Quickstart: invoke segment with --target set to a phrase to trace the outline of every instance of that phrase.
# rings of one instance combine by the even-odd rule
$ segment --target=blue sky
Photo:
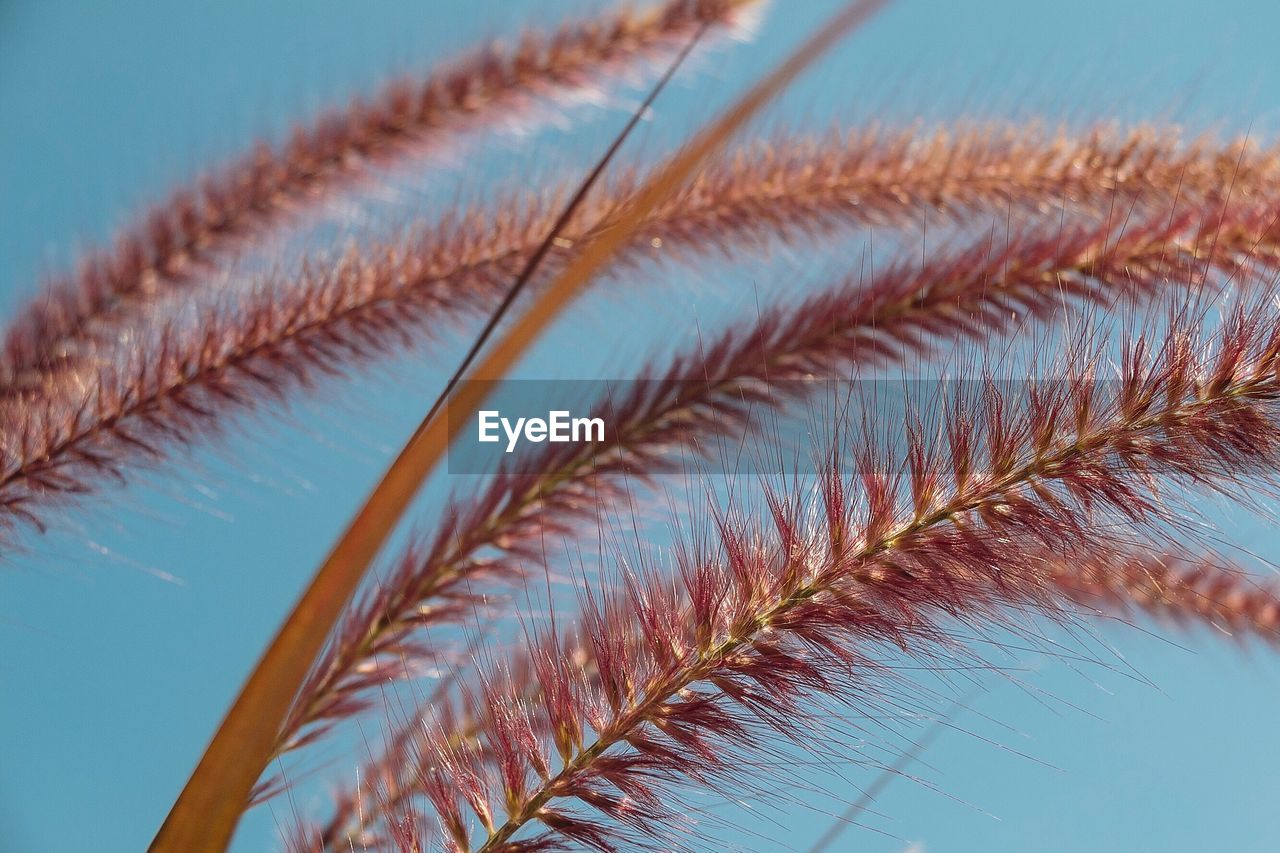
[[[245,419],[222,442],[67,511],[47,536],[26,536],[0,573],[0,850],[137,851],[149,840],[252,662],[346,519],[439,388],[445,349],[434,348],[351,382],[337,382],[288,409]],[[101,240],[174,182],[390,75],[427,66],[486,36],[592,7],[576,0],[378,0],[233,0],[185,3],[6,0],[0,10],[0,306],[10,311],[32,292],[42,273],[68,263],[79,247]],[[841,849],[897,851],[916,840],[932,851],[1273,850],[1275,802],[1280,801],[1280,730],[1274,724],[1280,666],[1266,648],[1243,651],[1207,633],[1163,636],[1107,625],[1091,643],[1108,654],[1109,668],[1040,657],[1023,677],[1038,693],[998,684],[928,752],[918,771],[929,783],[898,782],[879,800],[872,830],[850,830]],[[1280,7],[1258,0],[1182,0],[1032,4],[1001,0],[901,0],[791,93],[773,121],[815,127],[977,116],[1058,122],[1176,120],[1196,129],[1274,139],[1280,127],[1280,64],[1273,59]],[[631,152],[661,151],[741,87],[836,5],[828,0],[775,0],[758,41],[705,57],[663,100]],[[491,145],[436,173],[410,206],[426,216],[436,201],[521,177],[570,176],[618,125],[619,111],[573,109],[562,127]],[[635,293],[613,293],[584,302],[572,347],[556,334],[522,368],[526,378],[574,377],[598,364],[618,375],[647,349],[610,338],[610,317],[637,317]],[[752,302],[721,279],[646,314],[635,328],[693,333]],[[1272,524],[1228,508],[1211,510],[1230,540],[1272,562],[1280,559]],[[827,826],[806,811],[784,811],[746,826],[801,850]],[[245,820],[236,850],[273,850],[277,821],[289,821],[289,801]],[[322,804],[327,780],[348,772],[340,751],[318,776],[300,785],[294,803],[303,810]],[[422,499],[424,515],[450,484],[436,483]]]

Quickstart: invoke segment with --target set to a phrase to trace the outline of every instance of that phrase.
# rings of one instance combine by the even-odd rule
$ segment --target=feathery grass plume
[[[39,366],[73,356],[88,345],[121,304],[153,296],[217,265],[220,255],[246,242],[375,165],[385,164],[461,128],[509,120],[513,111],[561,91],[598,83],[602,78],[677,49],[703,24],[732,26],[755,0],[669,0],[642,11],[617,11],[603,18],[565,25],[551,35],[527,31],[513,47],[495,43],[421,80],[405,80],[391,85],[371,101],[360,100],[295,131],[287,143],[277,147],[262,143],[230,166],[211,174],[196,186],[181,188],[118,238],[115,247],[90,255],[75,274],[54,283],[11,325],[5,340],[5,385],[39,386]]]
[[[1067,597],[1103,615],[1118,616],[1139,612],[1181,626],[1206,625],[1241,641],[1256,637],[1270,643],[1280,643],[1280,583],[1250,575],[1218,555],[1190,558],[1178,554],[1125,551],[1087,555],[1086,559],[1054,566],[1050,577]]]
[[[691,212],[705,207],[708,227],[736,226],[739,218],[750,217],[770,232],[802,234],[828,219],[856,224],[897,226],[916,223],[925,211],[958,221],[979,212],[1071,212],[1097,215],[1118,204],[1123,209],[1137,202],[1168,208],[1179,197],[1196,203],[1208,199],[1245,201],[1271,193],[1280,175],[1280,148],[1260,146],[1244,138],[1225,144],[1205,138],[1184,142],[1178,129],[1141,127],[1126,131],[1098,126],[1080,133],[1049,132],[1036,125],[975,124],[951,127],[895,129],[879,126],[818,136],[783,134],[745,146],[709,170],[671,207]]]
[[[1280,160],[1275,149],[1262,149],[1243,140],[1220,146],[1203,140],[1181,145],[1177,133],[1140,129],[1121,134],[1098,127],[1080,137],[1005,126],[976,126],[965,130],[873,129],[819,137],[784,135],[744,148],[711,164],[689,187],[655,212],[620,264],[635,263],[642,257],[672,257],[715,250],[728,254],[763,239],[818,236],[838,224],[900,226],[914,221],[924,209],[959,221],[981,211],[1066,209],[1099,214],[1109,205],[1140,200],[1160,207],[1183,197],[1193,202],[1228,195],[1240,201],[1270,194],[1280,177]],[[419,239],[367,252],[375,258],[396,253],[430,255],[436,274],[415,285],[375,287],[369,295],[388,312],[400,298],[412,303],[415,291],[465,271],[474,286],[521,267],[556,216],[567,189],[541,196],[509,198],[489,211],[474,210],[448,217]],[[73,285],[57,287],[13,326],[10,348],[9,389],[48,387],[50,376],[29,371],[26,380],[15,375],[45,358],[33,353],[58,347],[59,326],[82,327],[117,298],[109,281],[148,278],[146,253],[130,249],[131,264],[91,260],[83,270],[84,289],[99,296],[73,296]],[[601,221],[635,191],[643,178],[633,169],[581,210],[551,259],[562,263]],[[102,272],[113,263],[125,272]],[[298,284],[306,292],[307,275]]]
[[[86,491],[97,474],[121,475],[126,459],[161,455],[170,444],[193,440],[235,408],[259,405],[264,391],[280,396],[290,387],[412,344],[445,322],[493,305],[554,222],[563,191],[538,199],[456,214],[402,243],[348,253],[333,269],[306,264],[294,281],[264,283],[258,291],[229,307],[211,309],[199,325],[175,323],[138,331],[138,350],[115,362],[48,374],[40,397],[0,400],[0,435],[6,456],[0,476],[0,526],[24,519],[38,523],[40,501]],[[719,160],[684,192],[651,214],[614,263],[631,266],[650,258],[683,259],[692,254],[747,249],[769,234],[793,239],[833,224],[906,221],[921,202],[958,217],[1018,198],[1026,205],[1049,204],[1044,193],[1096,208],[1123,186],[1128,194],[1166,202],[1181,191],[1192,210],[1227,192],[1246,201],[1232,211],[1263,204],[1274,155],[1242,147],[1217,150],[1192,146],[1189,159],[1169,161],[1169,149],[1145,146],[1140,134],[1115,141],[1098,131],[1080,142],[1057,141],[1037,148],[1035,140],[999,135],[984,148],[979,134],[951,139],[940,132],[915,148],[907,135],[851,136],[847,150],[820,143],[797,147],[797,158],[780,155],[786,146],[755,148]],[[1244,255],[1268,264],[1277,257],[1279,228],[1255,211],[1248,217],[1225,217],[1214,256]],[[568,262],[598,227],[638,186],[632,176],[586,205],[547,260],[546,275]],[[908,187],[906,175],[934,162],[933,177]],[[1179,188],[1172,175],[1200,176]],[[1154,161],[1167,164],[1164,178],[1155,167],[1137,169]],[[1240,169],[1234,174],[1226,167],[1234,150]],[[1022,169],[1038,162],[1031,178]]]
[[[720,516],[713,544],[678,550],[675,583],[651,565],[623,571],[623,593],[601,596],[587,594],[578,634],[534,636],[517,678],[503,668],[484,676],[472,695],[482,714],[481,749],[449,740],[441,718],[432,718],[409,750],[417,794],[429,800],[443,837],[434,839],[442,850],[544,850],[576,845],[610,851],[623,842],[672,844],[684,820],[665,803],[663,787],[682,779],[707,787],[726,773],[741,774],[763,731],[773,730],[803,743],[813,709],[805,703],[823,693],[852,713],[867,709],[892,664],[883,660],[885,646],[936,660],[948,643],[943,622],[952,618],[987,627],[1010,605],[1053,611],[1053,590],[1037,566],[1014,559],[1013,543],[959,553],[950,543],[919,541],[902,564],[891,566],[860,556],[852,535],[867,507],[852,499],[859,485],[825,477],[821,511],[815,513],[794,496],[771,496],[767,522]],[[298,839],[295,850],[335,850],[382,841],[374,834],[328,842],[311,834]],[[422,832],[428,821],[415,821],[413,807],[403,801],[386,823]],[[589,672],[564,651],[581,641],[594,665]],[[516,839],[516,833],[530,819],[542,824],[544,834]],[[595,808],[612,826],[582,811]]]
[[[547,445],[527,468],[533,475],[504,468],[477,499],[449,503],[433,539],[415,541],[394,561],[392,573],[349,613],[302,691],[277,744],[280,754],[309,743],[338,721],[368,708],[367,693],[409,673],[411,663],[430,661],[432,651],[414,636],[426,627],[466,617],[482,604],[494,580],[513,580],[544,560],[546,539],[571,533],[575,522],[593,513],[627,481],[657,474],[680,462],[672,447],[707,448],[719,437],[739,432],[760,409],[785,405],[785,383],[930,353],[936,343],[999,334],[1031,318],[1046,319],[1066,301],[1104,306],[1125,297],[1151,297],[1172,280],[1200,283],[1215,258],[1229,275],[1239,259],[1229,240],[1210,248],[1225,222],[1243,222],[1259,214],[1254,211],[1226,220],[1213,208],[1193,217],[1162,214],[1120,228],[1108,225],[1078,228],[1046,239],[1033,228],[1016,237],[988,238],[965,250],[937,253],[925,263],[903,262],[865,281],[849,279],[797,306],[767,311],[747,330],[731,330],[708,346],[674,360],[657,382],[641,384],[629,397],[600,406],[609,426],[602,443]]]
[[[1185,628],[1203,624],[1241,642],[1255,637],[1271,644],[1280,643],[1280,587],[1274,579],[1264,580],[1235,567],[1218,555],[1192,558],[1180,554],[1095,547],[1065,555],[1041,550],[1024,556],[1019,562],[1036,564],[1058,591],[1096,616],[1114,619],[1138,612]],[[413,722],[395,731],[384,753],[361,769],[359,786],[341,791],[331,816],[321,825],[301,825],[291,840],[291,850],[379,849],[382,840],[376,828],[379,822],[407,810],[416,791],[411,756],[424,734],[423,720],[430,720],[445,734],[450,747],[477,750],[487,761],[494,758],[481,739],[486,709],[476,696],[464,691],[450,702],[437,695],[423,705]],[[535,669],[527,656],[504,660],[507,687],[525,706],[535,706],[543,700]],[[580,678],[595,679],[597,673],[591,649],[575,636],[560,654],[573,662]]]
[[[1155,352],[1143,336],[1126,348],[1116,381],[1098,382],[1090,353],[1077,349],[1063,378],[1030,384],[1025,401],[1016,404],[987,382],[975,401],[958,397],[946,407],[941,441],[932,441],[917,418],[907,420],[907,449],[900,464],[862,454],[857,460],[859,482],[849,488],[866,502],[857,525],[833,515],[829,537],[862,566],[906,579],[964,572],[968,561],[988,560],[999,571],[1026,567],[1029,556],[1044,550],[1086,559],[1089,553],[1118,544],[1114,532],[1177,522],[1161,482],[1183,489],[1215,489],[1231,495],[1248,477],[1273,488],[1280,480],[1280,323],[1275,311],[1238,308],[1209,348],[1198,345],[1193,321],[1173,327]],[[535,730],[554,734],[565,765],[559,773],[543,774],[532,755],[502,756],[509,745],[493,740],[494,710],[441,714],[433,725],[428,766],[438,768],[465,756],[467,777],[453,780],[462,788],[482,784],[473,777],[487,753],[537,772],[543,783],[506,790],[494,780],[489,790],[506,792],[508,821],[498,828],[488,804],[472,802],[492,850],[503,849],[520,826],[538,818],[553,798],[575,796],[591,763],[629,736],[630,726],[657,723],[660,718],[635,711],[652,700],[660,704],[698,680],[661,683],[666,693],[637,695],[643,681],[609,671],[620,641],[602,642],[593,635],[612,621],[587,614],[593,671],[562,656],[555,665],[574,670],[572,688],[558,687],[537,667],[504,715],[531,703],[540,720]],[[403,804],[412,794],[426,794],[438,809],[454,808],[439,801],[441,778],[406,779],[401,768],[381,767],[372,777],[382,788],[354,795],[367,817],[380,801]],[[643,611],[650,620],[673,619],[665,630],[689,631],[700,619],[671,603]],[[663,635],[658,646],[701,665],[708,648]],[[802,609],[826,588],[788,594],[786,612],[769,614],[768,624],[774,631],[791,606]],[[613,709],[605,719],[587,716],[600,739],[585,746],[580,724],[587,709]],[[1057,585],[1045,560],[1034,559],[1043,579]],[[819,621],[811,627],[821,637],[838,627]],[[695,604],[717,586],[689,596]],[[544,825],[554,833],[562,815]],[[397,755],[406,752],[406,739],[398,740]],[[333,839],[332,825],[319,837]],[[584,708],[563,708],[572,699]],[[473,735],[485,745],[467,745]]]

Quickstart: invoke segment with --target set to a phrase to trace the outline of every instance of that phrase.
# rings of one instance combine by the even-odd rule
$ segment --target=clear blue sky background
[[[349,514],[438,387],[439,369],[408,362],[355,383],[338,382],[290,410],[245,421],[217,450],[198,452],[185,466],[165,465],[140,486],[105,491],[3,562],[0,585],[0,851],[126,851],[143,849],[265,641]],[[100,240],[180,178],[394,73],[425,67],[485,36],[589,7],[574,0],[231,0],[187,3],[0,0],[0,305],[9,310],[31,293],[42,272],[67,263],[79,245]],[[1280,786],[1279,666],[1269,649],[1242,652],[1204,633],[1175,643],[1122,627],[1101,629],[1099,640],[1125,655],[1113,670],[1039,658],[1030,682],[1052,699],[998,687],[927,755],[929,786],[897,782],[879,802],[871,831],[850,831],[842,849],[897,850],[916,840],[932,851],[1274,850]],[[790,122],[822,127],[879,117],[891,121],[976,115],[1069,121],[1176,119],[1197,127],[1274,139],[1280,116],[1279,7],[1261,0],[1086,0],[1070,3],[900,1],[797,90],[780,113]],[[658,151],[741,86],[836,5],[830,0],[775,0],[759,42],[709,58],[665,99],[635,151]],[[436,177],[413,204],[429,215],[433,198],[473,192],[506,176],[571,174],[617,124],[617,112],[573,111],[571,128],[488,148]],[[526,367],[526,376],[572,376],[594,360],[621,375],[627,359],[601,330],[611,315],[636,316],[626,295],[585,303],[579,325],[591,331],[572,348],[545,346]],[[723,287],[673,300],[648,323],[691,334],[748,297]],[[745,827],[802,850],[828,823],[803,811]],[[1226,539],[1280,561],[1272,524],[1227,511]],[[273,849],[276,819],[288,822],[288,804],[246,819],[237,850]],[[300,809],[322,802],[323,775],[298,790]],[[340,757],[325,770],[330,778],[350,771]]]

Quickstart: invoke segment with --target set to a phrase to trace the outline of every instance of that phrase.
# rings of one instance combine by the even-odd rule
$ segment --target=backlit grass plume
[[[1094,554],[1090,558],[1055,567],[1052,580],[1071,598],[1088,608],[1110,615],[1146,613],[1160,620],[1188,627],[1201,625],[1242,641],[1257,639],[1270,643],[1280,642],[1280,592],[1274,579],[1261,579],[1239,568],[1221,556],[1190,557],[1177,554],[1163,554],[1154,550]]]
[[[600,84],[602,79],[674,51],[702,24],[730,25],[754,0],[671,0],[665,4],[567,25],[551,35],[529,31],[514,45],[493,44],[423,79],[395,82],[370,101],[360,100],[295,130],[287,142],[277,146],[260,144],[233,164],[210,174],[196,185],[180,189],[118,238],[114,248],[90,255],[72,277],[52,283],[8,331],[5,347],[6,378],[9,386],[39,385],[39,366],[78,355],[125,304],[149,298],[207,272],[237,244],[249,241],[279,220],[317,203],[323,196],[372,168],[444,140],[447,134],[470,127],[497,124],[557,93]]]

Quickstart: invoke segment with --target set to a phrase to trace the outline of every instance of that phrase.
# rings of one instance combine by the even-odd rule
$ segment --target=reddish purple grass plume
[[[296,130],[286,144],[276,147],[260,144],[234,164],[204,178],[197,186],[180,189],[120,236],[112,249],[89,255],[74,275],[53,283],[10,328],[6,341],[7,384],[11,387],[39,384],[39,366],[76,356],[93,338],[96,327],[126,302],[153,298],[162,290],[183,284],[218,262],[219,255],[258,234],[295,209],[315,204],[320,196],[373,166],[402,157],[452,130],[510,119],[512,112],[562,91],[598,83],[601,77],[681,45],[703,23],[730,24],[747,0],[670,0],[665,5],[640,14],[624,12],[602,19],[567,25],[550,36],[528,31],[513,48],[496,43],[422,80],[404,80],[391,85],[372,101],[356,100],[347,107]]]

